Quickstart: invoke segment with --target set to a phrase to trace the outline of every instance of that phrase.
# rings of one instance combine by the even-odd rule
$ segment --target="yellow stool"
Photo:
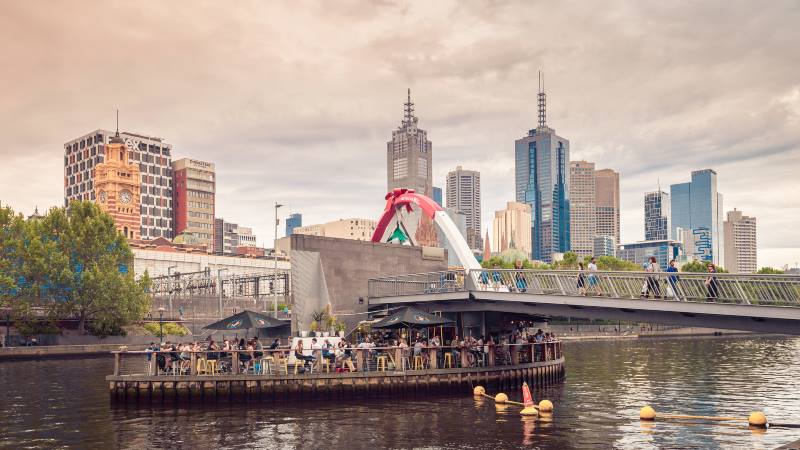
[[[205,373],[210,375],[217,374],[217,361],[215,360],[207,360],[206,362]]]
[[[281,367],[282,367],[284,371],[284,372],[287,376],[289,374],[288,369],[288,358],[279,358],[279,359],[277,363],[277,368],[278,372]]]
[[[450,353],[445,353],[444,356],[444,367],[448,368],[452,368],[452,354]]]
[[[198,358],[196,362],[196,374],[205,374],[206,372],[206,359],[204,358]]]
[[[377,370],[380,371],[386,371],[387,367],[387,362],[388,358],[385,356],[378,356],[377,359]]]
[[[323,359],[321,362],[322,368],[325,372],[330,373],[330,360],[326,359]]]
[[[424,369],[424,361],[422,356],[414,356],[414,370],[420,370]]]
[[[299,372],[298,370],[299,368],[304,366],[306,362],[298,359],[296,359],[294,365],[294,374],[298,374]]]

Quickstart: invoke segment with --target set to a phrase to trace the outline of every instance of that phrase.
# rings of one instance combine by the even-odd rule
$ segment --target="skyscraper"
[[[443,200],[443,196],[442,189],[439,187],[433,186],[432,191],[433,194],[432,198],[439,206],[444,207]]]
[[[568,164],[569,160],[569,141],[557,135],[554,130],[546,126],[546,97],[540,75],[540,87],[538,97],[538,127],[530,130],[527,135],[515,141],[515,167],[516,201],[530,205],[532,212],[532,259],[552,262],[553,253],[570,251],[570,209]]]
[[[215,165],[211,163],[187,158],[183,158],[172,162],[173,182],[173,204],[175,231],[176,237],[182,234],[191,238],[199,244],[205,244],[210,252],[214,252],[215,196]]]
[[[513,247],[530,255],[532,250],[531,241],[530,225],[531,221],[531,210],[530,205],[524,203],[512,202],[507,202],[507,207],[503,210],[496,211],[493,224],[493,236],[492,245],[498,253]]]
[[[476,171],[468,170],[464,170],[461,166],[457,166],[456,170],[449,172],[447,176],[446,189],[446,204],[448,208],[454,208],[459,212],[465,214],[466,218],[466,233],[465,237],[470,248],[480,250],[483,246],[481,236],[481,206],[480,173]]]
[[[670,193],[671,201],[671,223],[672,235],[684,242],[685,248],[694,248],[694,253],[687,256],[721,265],[724,261],[723,206],[723,195],[717,192],[717,172],[711,169],[692,171],[690,182],[671,185]],[[678,236],[677,228],[683,229],[682,236]],[[690,238],[693,242],[687,242]]]
[[[670,194],[660,190],[645,194],[644,201],[645,237],[645,241],[658,240],[667,240],[672,239],[672,230],[670,226]]]
[[[138,234],[143,240],[162,236],[170,240],[173,236],[172,186],[171,159],[172,145],[164,142],[161,138],[121,131],[120,136],[128,150],[128,161],[139,166],[139,196],[140,230]],[[97,197],[94,189],[95,177],[94,167],[105,160],[105,150],[115,133],[110,131],[99,129],[64,144],[64,173],[65,207],[71,200],[90,200],[95,201]]]
[[[755,217],[744,216],[741,211],[735,210],[727,212],[727,219],[724,223],[725,249],[725,254],[724,268],[733,273],[753,273],[757,271],[757,244],[756,221]]]
[[[286,226],[286,231],[285,235],[288,237],[292,234],[295,228],[302,226],[302,214],[298,213],[293,213],[285,220]]]
[[[414,114],[414,105],[411,101],[409,88],[407,101],[404,105],[404,118],[399,128],[392,132],[392,140],[387,143],[387,190],[390,191],[395,188],[409,188],[429,197],[433,196],[432,173],[432,144],[427,138],[427,132],[417,127],[418,119]]]
[[[598,236],[613,236],[615,246],[620,243],[620,205],[619,174],[611,169],[602,169],[595,172],[596,184],[596,197],[597,217],[596,232]]]
[[[594,238],[597,234],[596,181],[594,163],[585,161],[570,161],[569,197],[570,201],[570,246],[572,251],[581,256],[591,256],[594,252]]]

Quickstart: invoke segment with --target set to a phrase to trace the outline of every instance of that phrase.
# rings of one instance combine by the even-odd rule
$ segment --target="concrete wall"
[[[290,257],[293,273],[291,278],[293,303],[292,331],[308,330],[313,312],[322,309],[329,303],[337,318],[346,322],[348,333],[352,330],[358,322],[367,318],[368,279],[373,278],[406,274],[447,270],[447,255],[441,260],[422,260],[422,247],[414,247],[296,234],[291,236],[291,246]],[[359,298],[363,299],[363,303],[359,304]]]

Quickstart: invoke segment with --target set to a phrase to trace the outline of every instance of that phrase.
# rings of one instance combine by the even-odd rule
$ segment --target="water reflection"
[[[98,359],[0,363],[1,392],[0,402],[0,448],[96,447],[291,448],[299,447],[364,448],[504,448],[522,445],[540,448],[773,448],[800,437],[800,429],[750,429],[742,423],[683,421],[639,422],[638,411],[645,404],[651,404],[658,412],[698,415],[745,416],[753,409],[763,410],[771,421],[800,423],[800,338],[746,338],[708,338],[572,343],[565,348],[568,360],[567,381],[561,385],[533,390],[534,402],[547,398],[555,404],[554,414],[521,418],[518,405],[498,405],[491,399],[473,397],[469,391],[461,397],[391,399],[288,404],[252,403],[227,404],[111,405],[103,378],[113,368],[111,359]],[[504,389],[511,400],[522,401],[521,390]]]

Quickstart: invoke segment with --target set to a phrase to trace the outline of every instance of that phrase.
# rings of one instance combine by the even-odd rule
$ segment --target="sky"
[[[407,88],[411,89],[419,122],[433,144],[434,184],[442,187],[447,173],[458,165],[481,172],[483,229],[490,227],[494,211],[514,199],[514,141],[536,125],[537,72],[543,69],[548,100],[547,123],[570,142],[572,160],[585,159],[620,172],[622,242],[643,240],[643,193],[689,180],[691,170],[715,168],[726,211],[735,207],[758,219],[759,266],[795,265],[800,258],[800,2],[794,1],[626,1],[592,2],[478,1],[394,2],[386,1],[188,2],[80,1],[0,1],[0,99],[0,202],[26,214],[63,203],[63,143],[99,128],[114,129],[114,110],[120,109],[120,130],[160,136],[173,145],[173,158],[190,157],[217,164],[217,216],[255,229],[260,245],[272,246],[274,202],[286,204],[279,216],[300,211],[305,225],[350,217],[379,218],[386,189],[386,143],[401,121]]]

